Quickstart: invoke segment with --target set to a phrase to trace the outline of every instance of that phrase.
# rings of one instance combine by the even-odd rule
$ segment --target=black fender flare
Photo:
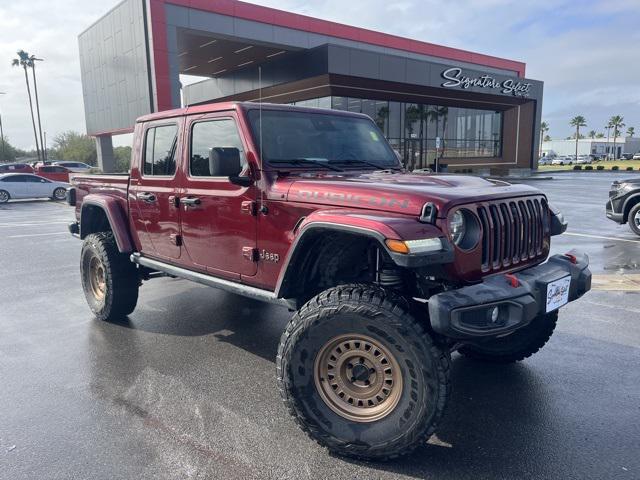
[[[444,250],[427,254],[401,254],[390,251],[385,242],[386,238],[383,234],[375,230],[362,227],[328,222],[313,222],[305,225],[301,228],[290,248],[280,273],[275,291],[276,298],[286,298],[297,278],[301,266],[300,263],[304,258],[307,246],[320,235],[330,232],[350,233],[373,240],[385,251],[397,266],[407,268],[416,268],[433,265],[451,263],[454,259],[453,247],[448,242],[443,241]]]
[[[623,218],[623,222],[627,222],[629,213],[633,206],[639,202],[640,202],[640,191],[632,194],[625,200],[622,208]]]

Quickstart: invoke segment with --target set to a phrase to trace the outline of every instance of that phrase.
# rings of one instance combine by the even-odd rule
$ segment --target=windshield
[[[322,113],[281,110],[272,110],[262,109],[263,130],[260,136],[260,110],[252,110],[248,112],[253,135],[259,148],[262,135],[262,161],[280,167],[284,163],[288,167],[307,168],[316,168],[323,165],[330,165],[331,169],[358,168],[400,168],[398,158],[372,120],[363,118]]]

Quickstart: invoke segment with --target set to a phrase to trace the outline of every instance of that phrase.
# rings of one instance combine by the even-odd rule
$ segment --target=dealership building
[[[376,122],[409,169],[430,168],[437,155],[450,171],[506,171],[537,168],[543,83],[525,77],[525,63],[381,33],[233,0],[124,0],[78,36],[87,133],[96,138],[100,165],[106,172],[114,168],[112,136],[132,132],[136,117],[153,112],[217,101],[260,101],[345,110],[368,114]],[[200,82],[182,86],[181,74],[202,77]]]

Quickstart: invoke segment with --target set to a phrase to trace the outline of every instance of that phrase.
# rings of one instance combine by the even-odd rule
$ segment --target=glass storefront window
[[[329,108],[367,114],[375,122],[387,138],[393,148],[403,160],[406,167],[410,169],[428,168],[434,163],[437,155],[444,163],[459,158],[484,158],[501,157],[503,113],[495,111],[413,103],[393,102],[367,99],[333,96],[295,103],[300,105]],[[437,138],[441,147],[436,151]]]

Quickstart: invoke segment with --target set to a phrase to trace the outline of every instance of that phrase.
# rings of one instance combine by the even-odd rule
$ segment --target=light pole
[[[30,58],[31,65],[34,85],[34,89],[36,104],[36,109],[38,120],[38,126],[40,138],[40,143],[43,147],[43,162],[46,162],[47,158],[46,152],[46,148],[44,147],[43,134],[41,123],[37,85],[35,67],[35,62],[44,60],[40,58],[36,58],[33,54]]]
[[[5,154],[5,145],[3,131],[2,120],[2,116],[0,111],[0,142],[2,146],[2,151],[1,149],[2,155],[0,159],[0,160],[4,161],[6,159]],[[3,92],[0,92],[0,95],[4,95],[7,93]]]

